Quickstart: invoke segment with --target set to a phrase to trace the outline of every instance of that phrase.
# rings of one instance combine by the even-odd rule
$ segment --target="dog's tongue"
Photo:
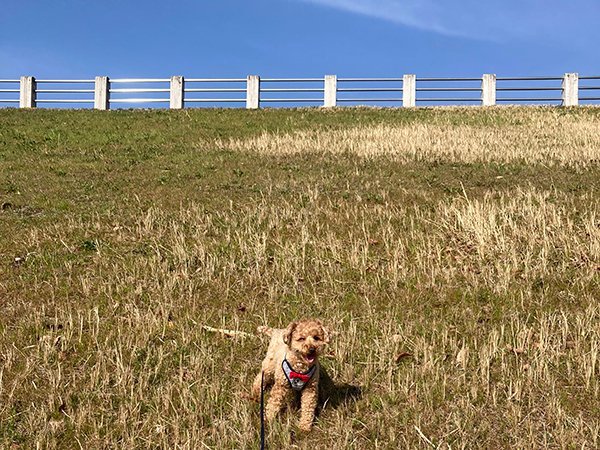
[[[315,361],[316,357],[313,355],[311,356],[306,356],[306,361],[310,364],[311,364]]]

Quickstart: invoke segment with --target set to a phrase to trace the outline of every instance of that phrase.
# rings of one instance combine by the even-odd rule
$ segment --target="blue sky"
[[[87,0],[2,0],[0,11],[0,78],[12,78],[24,75],[67,78],[106,75],[113,77],[166,77],[177,74],[193,77],[244,77],[248,74],[258,74],[264,77],[315,77],[330,73],[342,76],[399,76],[405,73],[416,73],[422,76],[477,76],[484,72],[502,75],[558,75],[571,71],[586,75],[600,75],[600,0],[213,0],[147,1]]]

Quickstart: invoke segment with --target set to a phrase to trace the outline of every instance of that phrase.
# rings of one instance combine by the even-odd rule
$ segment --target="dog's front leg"
[[[275,382],[273,387],[268,401],[265,410],[266,419],[270,421],[276,417],[276,416],[286,403],[292,392],[288,387],[279,383]]]
[[[316,383],[313,382],[303,390],[301,397],[301,415],[299,423],[299,428],[303,431],[307,432],[311,430],[315,414],[318,398],[318,391]]]

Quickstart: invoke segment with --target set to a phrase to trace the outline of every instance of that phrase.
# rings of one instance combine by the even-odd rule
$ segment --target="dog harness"
[[[317,365],[314,365],[308,372],[304,373],[300,373],[293,370],[289,362],[284,358],[282,365],[283,370],[286,377],[289,383],[293,390],[297,391],[301,391],[311,379],[315,374],[317,369]]]

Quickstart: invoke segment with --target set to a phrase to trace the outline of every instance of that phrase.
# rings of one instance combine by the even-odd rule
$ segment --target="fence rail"
[[[31,76],[23,76],[18,79],[0,79],[0,106],[17,104],[22,108],[33,108],[42,104],[63,105],[77,104],[105,111],[115,105],[144,106],[167,103],[172,110],[196,104],[207,106],[242,105],[249,109],[257,109],[263,104],[294,106],[305,104],[333,107],[343,104],[387,105],[408,107],[436,105],[476,104],[486,106],[501,104],[552,104],[570,106],[600,102],[600,76],[580,76],[576,73],[567,73],[562,76],[550,76],[498,77],[494,74],[485,74],[480,77],[418,77],[413,74],[386,78],[370,77],[362,78],[327,75],[322,78],[261,78],[255,74],[244,78],[185,78],[181,76],[166,78],[109,78],[103,75],[90,79],[37,79]]]

